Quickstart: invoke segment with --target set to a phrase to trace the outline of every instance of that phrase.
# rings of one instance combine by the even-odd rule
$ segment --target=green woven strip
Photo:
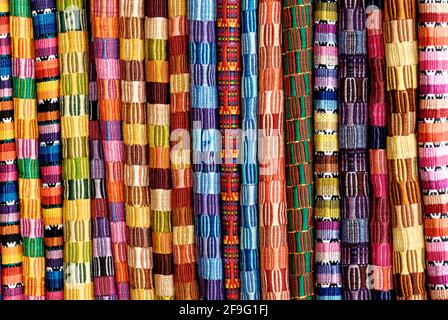
[[[312,45],[312,3],[308,0],[283,0],[283,60],[286,124],[286,162],[288,227],[289,269],[289,277],[292,299],[312,299],[314,295],[313,263],[314,259],[313,228],[313,194],[312,137]]]

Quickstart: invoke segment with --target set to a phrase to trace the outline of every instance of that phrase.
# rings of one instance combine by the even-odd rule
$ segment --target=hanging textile
[[[14,117],[18,172],[21,226],[21,232],[23,239],[23,264],[24,298],[31,300],[40,300],[45,299],[45,265],[43,235],[43,224],[40,197],[40,178],[38,154],[38,135],[35,72],[33,29],[30,2],[25,0],[10,0],[11,16],[11,42],[13,89]]]
[[[18,192],[18,174],[16,148],[14,132],[14,115],[11,59],[10,24],[10,13],[9,0],[0,0],[0,33],[2,36],[0,40],[0,152],[0,223],[1,261],[1,278],[0,282],[2,295],[4,300],[23,300],[23,290],[24,292],[22,259],[23,253],[22,238],[20,232],[20,210]]]
[[[63,195],[62,180],[60,122],[59,83],[59,70],[56,16],[56,0],[31,0],[31,5],[34,35],[35,61],[35,69],[39,139],[39,157],[41,180],[40,192],[44,226],[45,262],[45,295],[47,300],[63,300],[63,246],[64,242],[63,235],[63,216],[62,209]]]
[[[367,87],[367,54],[365,0],[341,0],[339,14],[339,46],[340,112],[339,116],[340,126],[339,135],[341,167],[341,180],[342,254],[342,261],[344,288],[344,299],[349,300],[371,300],[370,286],[368,286],[369,260],[369,214],[370,208],[368,171],[367,162],[367,126],[368,122]]]
[[[391,300],[392,290],[392,251],[391,232],[390,209],[388,196],[387,173],[386,140],[386,115],[385,92],[385,60],[382,17],[383,17],[383,0],[367,0],[367,31],[368,53],[370,72],[369,78],[370,82],[369,117],[370,127],[369,136],[369,159],[370,179],[372,194],[370,225],[371,255],[372,272],[371,276],[372,288],[372,298],[376,300]]]
[[[240,0],[217,0],[217,52],[218,62],[217,67],[219,118],[222,140],[220,185],[221,185],[223,244],[224,283],[226,300],[239,300],[240,283],[239,266],[239,197],[240,179],[238,159],[239,155],[240,131],[240,106],[241,74],[241,50],[240,46],[241,34],[240,16],[241,4]]]
[[[341,238],[340,229],[341,225],[339,179],[339,154],[338,115],[339,111],[338,100],[338,44],[337,40],[338,0],[317,0],[315,4],[314,19],[314,140],[315,149],[314,153],[315,171],[315,210],[314,214],[316,233],[315,253],[316,273],[315,277],[316,287],[316,300],[342,300]]]
[[[314,299],[314,234],[313,211],[313,158],[312,127],[312,61],[313,57],[312,26],[312,3],[308,0],[285,0],[283,4],[282,24],[283,46],[283,60],[284,72],[283,81],[285,93],[286,131],[286,187],[288,223],[289,273],[291,299],[307,300]]]
[[[242,25],[241,48],[242,60],[241,98],[242,118],[242,150],[240,150],[242,162],[241,173],[240,202],[241,206],[240,239],[240,250],[241,300],[260,300],[260,291],[258,237],[258,189],[258,173],[257,148],[258,126],[257,122],[258,110],[258,73],[257,16],[258,0],[242,0],[241,5],[242,13],[241,17]]]
[[[90,177],[88,135],[89,135],[88,116],[88,41],[86,9],[82,0],[57,1],[58,21],[58,39],[61,80],[60,84],[61,114],[61,128],[63,164],[64,198],[63,206],[64,228],[64,299],[69,300],[93,300],[91,216],[89,179]]]
[[[188,32],[187,9],[187,0],[168,0],[169,29],[168,40],[170,72],[170,100],[171,108],[170,112],[171,144],[172,148],[171,153],[172,195],[171,201],[172,209],[173,237],[174,282],[175,290],[175,299],[180,300],[199,300],[199,289],[197,279],[196,252],[192,196],[193,184],[191,163],[190,112],[190,102],[189,87],[190,77],[188,63]]]
[[[260,101],[258,114],[259,134],[258,151],[259,159],[259,239],[262,300],[288,300],[290,297],[288,275],[287,219],[286,208],[286,195],[284,133],[284,106],[282,78],[281,39],[281,24],[282,6],[280,0],[260,0],[258,20],[259,26],[259,91]]]
[[[154,261],[154,282],[156,299],[169,300],[174,299],[173,252],[173,246],[171,218],[171,198],[170,147],[170,137],[169,130],[170,123],[169,68],[167,43],[168,37],[168,0],[148,0],[146,7],[145,32],[146,46],[146,83],[148,118],[148,130],[150,159],[149,166],[151,209],[151,221]]]
[[[125,157],[124,174],[126,213],[127,243],[127,251],[129,274],[130,295],[132,300],[154,300],[154,290],[152,272],[152,244],[150,230],[149,166],[149,155],[147,125],[147,114],[145,86],[144,25],[145,10],[143,0],[120,0],[120,50],[121,80],[122,122]]]
[[[198,271],[200,290],[200,298],[208,300],[220,300],[224,299],[223,276],[223,265],[221,251],[221,230],[219,197],[220,199],[220,177],[218,159],[221,155],[217,146],[221,143],[216,139],[220,138],[217,131],[218,127],[218,108],[216,80],[216,0],[189,0],[189,37],[191,81],[190,93],[193,127],[193,170],[194,180],[193,193],[198,255]]]
[[[428,279],[428,288],[431,299],[438,300],[448,300],[448,239],[448,167],[447,163],[448,149],[448,108],[446,108],[448,101],[448,40],[447,36],[448,30],[448,5],[447,1],[425,0],[420,0],[418,9],[419,15],[418,36],[420,71],[420,101],[418,131],[420,176],[422,186],[424,218],[424,231],[426,243],[426,255]]]
[[[92,249],[94,296],[96,300],[117,300],[117,298],[114,275],[115,272],[113,262],[111,239],[111,233],[108,216],[105,174],[105,163],[100,128],[100,112],[98,106],[97,77],[94,55],[90,53],[89,58],[90,62],[89,77],[89,140],[90,162],[91,213],[92,215]],[[90,52],[93,53],[94,45],[92,36],[90,43]]]
[[[105,189],[107,196],[107,205],[108,215],[104,218],[104,222],[109,221],[111,227],[104,225],[105,231],[110,229],[113,257],[116,290],[119,300],[129,300],[129,280],[126,249],[126,235],[123,174],[124,150],[121,122],[119,35],[119,13],[118,0],[92,0],[91,5],[94,45],[90,56],[94,56],[97,76],[98,113],[99,117],[98,130],[100,130],[105,169]]]
[[[385,0],[384,29],[384,34],[386,65],[386,84],[388,112],[388,126],[387,148],[389,187],[389,196],[391,200],[393,252],[393,276],[395,296],[398,300],[409,299],[426,299],[425,281],[424,240],[420,189],[418,177],[416,127],[417,95],[417,70],[418,56],[416,36],[416,0]]]

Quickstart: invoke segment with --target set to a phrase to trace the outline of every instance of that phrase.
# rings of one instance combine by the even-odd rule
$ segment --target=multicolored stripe
[[[194,179],[193,192],[198,258],[198,271],[200,290],[200,298],[208,300],[220,300],[224,299],[223,274],[223,264],[221,250],[220,195],[220,177],[219,160],[221,155],[219,151],[220,137],[218,129],[218,104],[216,80],[216,0],[189,0],[189,37],[191,81],[190,93],[193,127],[193,175]]]
[[[96,300],[117,300],[115,284],[113,259],[111,239],[111,234],[108,215],[105,172],[105,163],[100,128],[100,113],[98,105],[97,76],[94,55],[90,53],[89,58],[90,62],[89,79],[89,135],[90,169],[91,201],[92,225],[92,249],[94,296]],[[93,38],[90,34],[90,51],[93,52]]]
[[[312,101],[312,70],[313,54],[312,4],[311,0],[283,0],[282,24],[283,46],[283,81],[285,93],[286,133],[286,189],[288,225],[289,273],[291,299],[309,300],[314,298],[314,248],[313,193],[314,183],[313,178]]]
[[[257,151],[258,125],[257,121],[258,111],[258,59],[257,18],[258,0],[241,0],[241,6],[242,34],[241,38],[242,70],[241,88],[242,130],[242,153],[240,197],[241,210],[240,235],[240,269],[241,283],[240,296],[242,300],[260,300],[259,254],[258,245],[259,241],[258,232],[258,170]]]
[[[111,225],[104,228],[109,229],[111,236],[116,290],[119,300],[129,300],[129,279],[126,250],[126,230],[125,217],[123,168],[124,158],[124,148],[121,121],[120,67],[119,46],[119,0],[93,0],[91,5],[94,45],[94,49],[91,54],[95,59],[98,91],[99,125],[104,156],[105,174],[105,188],[107,196],[107,204],[108,214],[104,221],[108,220]]]
[[[121,98],[123,139],[125,148],[124,178],[125,190],[127,249],[131,300],[151,300],[155,299],[154,292],[152,269],[153,263],[152,242],[150,230],[149,154],[147,120],[145,68],[144,31],[145,6],[143,0],[119,0],[120,29]]]
[[[390,205],[388,197],[386,142],[387,131],[386,124],[385,81],[385,57],[383,31],[382,23],[383,19],[383,0],[367,0],[367,31],[368,55],[370,70],[370,84],[369,117],[370,126],[368,135],[369,147],[369,157],[370,181],[372,193],[371,200],[370,232],[371,264],[372,272],[371,276],[372,292],[372,298],[376,300],[392,300],[392,251],[390,209]]]
[[[426,258],[429,294],[432,300],[448,300],[448,294],[448,157],[448,37],[448,1],[432,0],[420,0],[418,10],[419,14],[418,35],[420,74],[420,101],[418,131],[420,178],[422,186],[424,218],[424,232],[426,244]]]
[[[193,207],[193,180],[191,164],[190,110],[190,76],[188,62],[188,32],[187,9],[187,0],[168,0],[169,29],[168,40],[170,72],[170,100],[171,108],[170,115],[171,137],[171,160],[172,194],[171,200],[172,210],[174,277],[175,295],[176,300],[199,300],[199,289],[197,280],[196,253]]]
[[[0,223],[1,261],[1,282],[0,280],[2,295],[4,300],[23,300],[23,269],[22,265],[23,253],[22,239],[20,231],[20,211],[18,191],[18,175],[16,149],[14,134],[14,116],[11,56],[10,27],[10,19],[9,0],[0,0]]]
[[[40,196],[40,175],[38,153],[39,144],[38,139],[38,128],[35,71],[35,55],[33,35],[33,22],[31,16],[30,2],[25,0],[10,0],[11,13],[10,20],[13,92],[14,118],[18,173],[21,226],[21,231],[24,246],[23,263],[24,298],[32,300],[45,300],[45,266],[43,233],[44,229]]]
[[[91,300],[94,296],[92,277],[92,245],[91,222],[89,147],[88,142],[89,131],[88,100],[88,39],[86,9],[83,0],[57,0],[58,22],[58,39],[61,80],[60,84],[61,114],[61,128],[63,163],[64,198],[63,207],[64,229],[64,299],[69,300]]]
[[[281,0],[260,0],[258,17],[259,29],[259,94],[260,100],[258,114],[259,136],[258,144],[259,166],[259,228],[260,272],[262,296],[262,300],[289,300],[290,296],[288,274],[287,216],[286,207],[286,194],[284,128],[284,104],[282,70],[281,24],[282,8]]]
[[[426,299],[425,278],[425,260],[423,226],[420,188],[418,176],[416,126],[417,110],[417,73],[418,55],[416,33],[416,0],[385,0],[384,29],[384,34],[386,65],[386,92],[388,109],[387,116],[388,125],[387,150],[389,186],[389,195],[391,204],[392,222],[393,256],[393,278],[396,299]]]
[[[35,58],[35,69],[39,139],[39,158],[41,178],[41,200],[44,228],[45,260],[45,294],[47,300],[63,300],[64,296],[63,291],[63,213],[62,209],[63,199],[62,174],[62,159],[60,130],[59,77],[59,71],[58,48],[56,18],[56,0],[31,0],[31,5],[34,35]]]
[[[221,174],[220,178],[222,215],[224,279],[225,296],[226,300],[239,300],[240,283],[239,264],[239,205],[240,179],[238,159],[239,155],[240,130],[241,50],[240,44],[241,38],[241,0],[217,0],[217,52],[218,62],[217,67],[219,118],[222,141],[221,160]]]
[[[316,232],[315,237],[315,274],[316,300],[341,300],[343,295],[342,284],[341,251],[341,223],[339,177],[339,137],[338,132],[339,128],[338,117],[339,112],[338,99],[338,43],[337,39],[338,5],[338,0],[317,0],[315,4],[314,19],[314,146],[315,204],[314,215]]]
[[[367,145],[368,104],[367,99],[368,82],[367,77],[367,62],[366,23],[365,4],[364,0],[340,0],[338,37],[339,49],[340,108],[339,121],[340,125],[339,133],[341,173],[340,177],[342,230],[342,261],[344,292],[344,299],[349,300],[371,300],[370,283],[368,283],[369,267],[369,218],[370,208]]]
[[[174,300],[173,237],[171,219],[171,199],[172,193],[171,189],[170,154],[170,104],[169,87],[168,34],[168,0],[148,0],[146,8],[145,28],[146,50],[146,85],[148,116],[148,132],[150,159],[149,174],[150,178],[151,220],[154,261],[154,275],[155,295],[157,300]]]

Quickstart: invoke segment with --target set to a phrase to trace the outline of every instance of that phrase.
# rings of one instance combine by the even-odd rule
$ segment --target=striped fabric
[[[144,0],[119,0],[120,34],[121,92],[122,123],[125,154],[124,173],[126,217],[127,252],[129,272],[130,295],[132,300],[154,300],[154,290],[152,272],[152,241],[150,231],[149,164],[149,155],[146,106],[144,50]]]
[[[424,217],[424,226],[426,246],[426,255],[429,293],[432,300],[448,300],[448,164],[447,160],[448,152],[448,61],[448,1],[420,0],[418,9],[419,15],[419,21],[418,36],[420,53],[419,57],[420,69],[420,102],[418,132],[420,176],[422,185]]]
[[[288,300],[290,297],[288,275],[287,217],[286,208],[285,152],[284,143],[284,116],[281,47],[281,24],[282,6],[280,0],[260,0],[258,17],[259,29],[259,91],[260,99],[258,115],[259,133],[258,149],[259,159],[259,226],[260,272],[262,296],[262,300]]]
[[[110,232],[112,243],[113,260],[115,272],[115,281],[118,300],[129,300],[129,280],[126,251],[126,239],[123,172],[124,150],[121,121],[120,69],[119,50],[119,13],[118,0],[93,0],[91,5],[94,45],[91,55],[95,57],[95,63],[97,75],[99,114],[99,125],[104,156],[108,217],[110,225]]]
[[[18,192],[18,175],[16,149],[14,134],[14,115],[12,81],[11,54],[9,4],[9,0],[0,0],[0,116],[0,231],[1,253],[2,258],[1,263],[1,278],[0,282],[2,295],[4,300],[23,300],[23,274],[22,259],[23,253],[22,238],[20,232],[20,214]]]
[[[25,0],[10,0],[11,18],[10,17],[11,36],[12,71],[13,89],[14,118],[17,158],[21,224],[21,233],[24,241],[23,264],[24,295],[25,299],[36,300],[45,299],[45,265],[43,235],[43,224],[40,195],[40,176],[38,154],[38,126],[36,93],[33,30],[30,2]]]
[[[57,1],[58,21],[58,38],[61,80],[60,86],[61,106],[61,130],[63,161],[64,199],[63,206],[64,228],[64,299],[69,300],[93,300],[92,265],[92,249],[91,222],[90,193],[89,180],[90,176],[88,136],[89,135],[88,116],[88,39],[86,11],[83,0]]]
[[[317,0],[315,4],[314,19],[314,129],[315,209],[314,213],[316,233],[315,254],[315,265],[316,300],[342,300],[341,242],[340,227],[341,223],[339,181],[339,169],[338,114],[339,110],[338,101],[338,67],[337,16],[338,0]]]
[[[239,264],[239,201],[240,179],[238,159],[239,155],[240,130],[241,50],[240,44],[241,38],[241,0],[217,0],[217,51],[218,63],[217,67],[218,91],[218,100],[220,119],[220,127],[222,139],[222,147],[221,156],[222,160],[220,181],[221,187],[223,244],[224,282],[226,300],[239,300],[240,283]]]
[[[387,173],[386,140],[386,114],[385,91],[385,58],[382,19],[383,15],[383,0],[367,0],[367,31],[368,55],[370,70],[370,87],[369,114],[370,130],[368,135],[369,147],[369,156],[370,178],[372,197],[370,222],[371,256],[372,275],[371,279],[372,285],[372,298],[376,300],[391,300],[392,282],[392,252],[390,210],[388,196]]]
[[[192,196],[193,184],[191,163],[190,112],[190,102],[189,87],[190,77],[188,63],[188,32],[187,9],[187,0],[168,0],[169,30],[168,38],[170,73],[170,102],[171,106],[170,115],[171,139],[172,144],[171,157],[172,193],[171,203],[172,207],[174,275],[175,296],[176,300],[197,300],[199,296],[199,289],[197,279],[196,252]]]
[[[416,36],[416,0],[385,0],[384,29],[384,34],[386,65],[386,92],[388,108],[388,127],[387,148],[389,191],[392,217],[393,259],[393,279],[396,299],[426,299],[425,281],[424,242],[420,188],[418,178],[416,125],[417,97],[417,70],[418,56]]]
[[[155,295],[156,299],[169,300],[174,299],[173,238],[171,220],[171,199],[172,193],[171,189],[170,156],[170,107],[169,84],[168,37],[168,0],[148,0],[146,7],[145,32],[146,46],[146,83],[148,120],[148,132],[150,159],[149,167],[151,207],[151,221],[154,258],[154,275]]]
[[[260,300],[259,256],[258,243],[258,199],[257,195],[258,179],[257,145],[258,129],[257,119],[258,113],[258,71],[257,18],[258,0],[241,0],[241,7],[242,12],[241,19],[242,26],[241,45],[242,62],[241,97],[242,121],[242,154],[240,198],[241,210],[240,235],[240,252],[241,300]]]
[[[39,140],[39,158],[41,178],[41,201],[43,212],[45,255],[45,294],[47,300],[60,300],[64,299],[63,290],[63,217],[62,207],[63,201],[62,174],[61,160],[62,162],[60,127],[59,80],[59,70],[56,13],[56,0],[31,0],[31,6],[33,21],[35,56],[35,70],[37,101]]]
[[[342,249],[342,261],[344,288],[344,299],[349,300],[369,300],[371,296],[370,287],[367,279],[369,270],[369,215],[370,207],[367,156],[367,126],[368,120],[367,89],[367,56],[365,0],[341,0],[339,14],[339,28],[338,37],[339,47],[340,109],[339,120],[340,126],[339,133],[341,173],[340,180],[341,185]]]
[[[313,200],[313,162],[312,119],[312,69],[313,55],[312,2],[308,0],[283,0],[282,24],[283,46],[283,81],[285,93],[286,131],[286,174],[287,186],[286,190],[288,222],[289,274],[291,299],[309,300],[314,298],[314,241]]]
[[[117,300],[114,276],[114,270],[109,220],[108,216],[107,203],[104,156],[101,138],[98,102],[97,83],[97,75],[95,69],[95,60],[93,55],[90,55],[89,86],[89,134],[90,168],[91,203],[92,223],[92,241],[94,296],[96,300]],[[90,46],[92,53],[93,45],[93,41],[91,41]]]
[[[223,264],[221,251],[220,194],[219,154],[218,150],[219,140],[217,119],[218,103],[216,81],[216,0],[189,0],[189,37],[191,81],[190,93],[193,127],[193,176],[194,180],[193,195],[198,257],[198,271],[200,290],[200,298],[208,300],[220,300],[224,299],[223,274]]]

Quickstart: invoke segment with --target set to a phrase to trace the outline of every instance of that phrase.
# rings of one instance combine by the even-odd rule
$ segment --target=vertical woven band
[[[315,4],[314,19],[314,141],[315,201],[314,215],[316,232],[315,237],[315,265],[316,300],[342,300],[342,295],[341,242],[340,228],[341,224],[339,180],[339,131],[338,115],[339,111],[338,100],[338,44],[337,40],[338,0],[317,0]]]
[[[284,103],[282,71],[281,21],[282,9],[281,0],[260,0],[258,17],[259,29],[259,98],[258,122],[259,128],[258,153],[259,157],[259,228],[260,272],[262,296],[262,300],[286,300],[290,299],[288,272],[287,222],[286,205],[285,153],[284,138]]]
[[[64,300],[93,300],[92,265],[92,243],[91,226],[89,149],[88,140],[89,131],[88,120],[88,54],[89,50],[87,26],[86,9],[83,0],[57,0],[58,22],[58,39],[60,66],[61,131],[63,162],[63,171],[64,195],[63,209],[64,225]]]

